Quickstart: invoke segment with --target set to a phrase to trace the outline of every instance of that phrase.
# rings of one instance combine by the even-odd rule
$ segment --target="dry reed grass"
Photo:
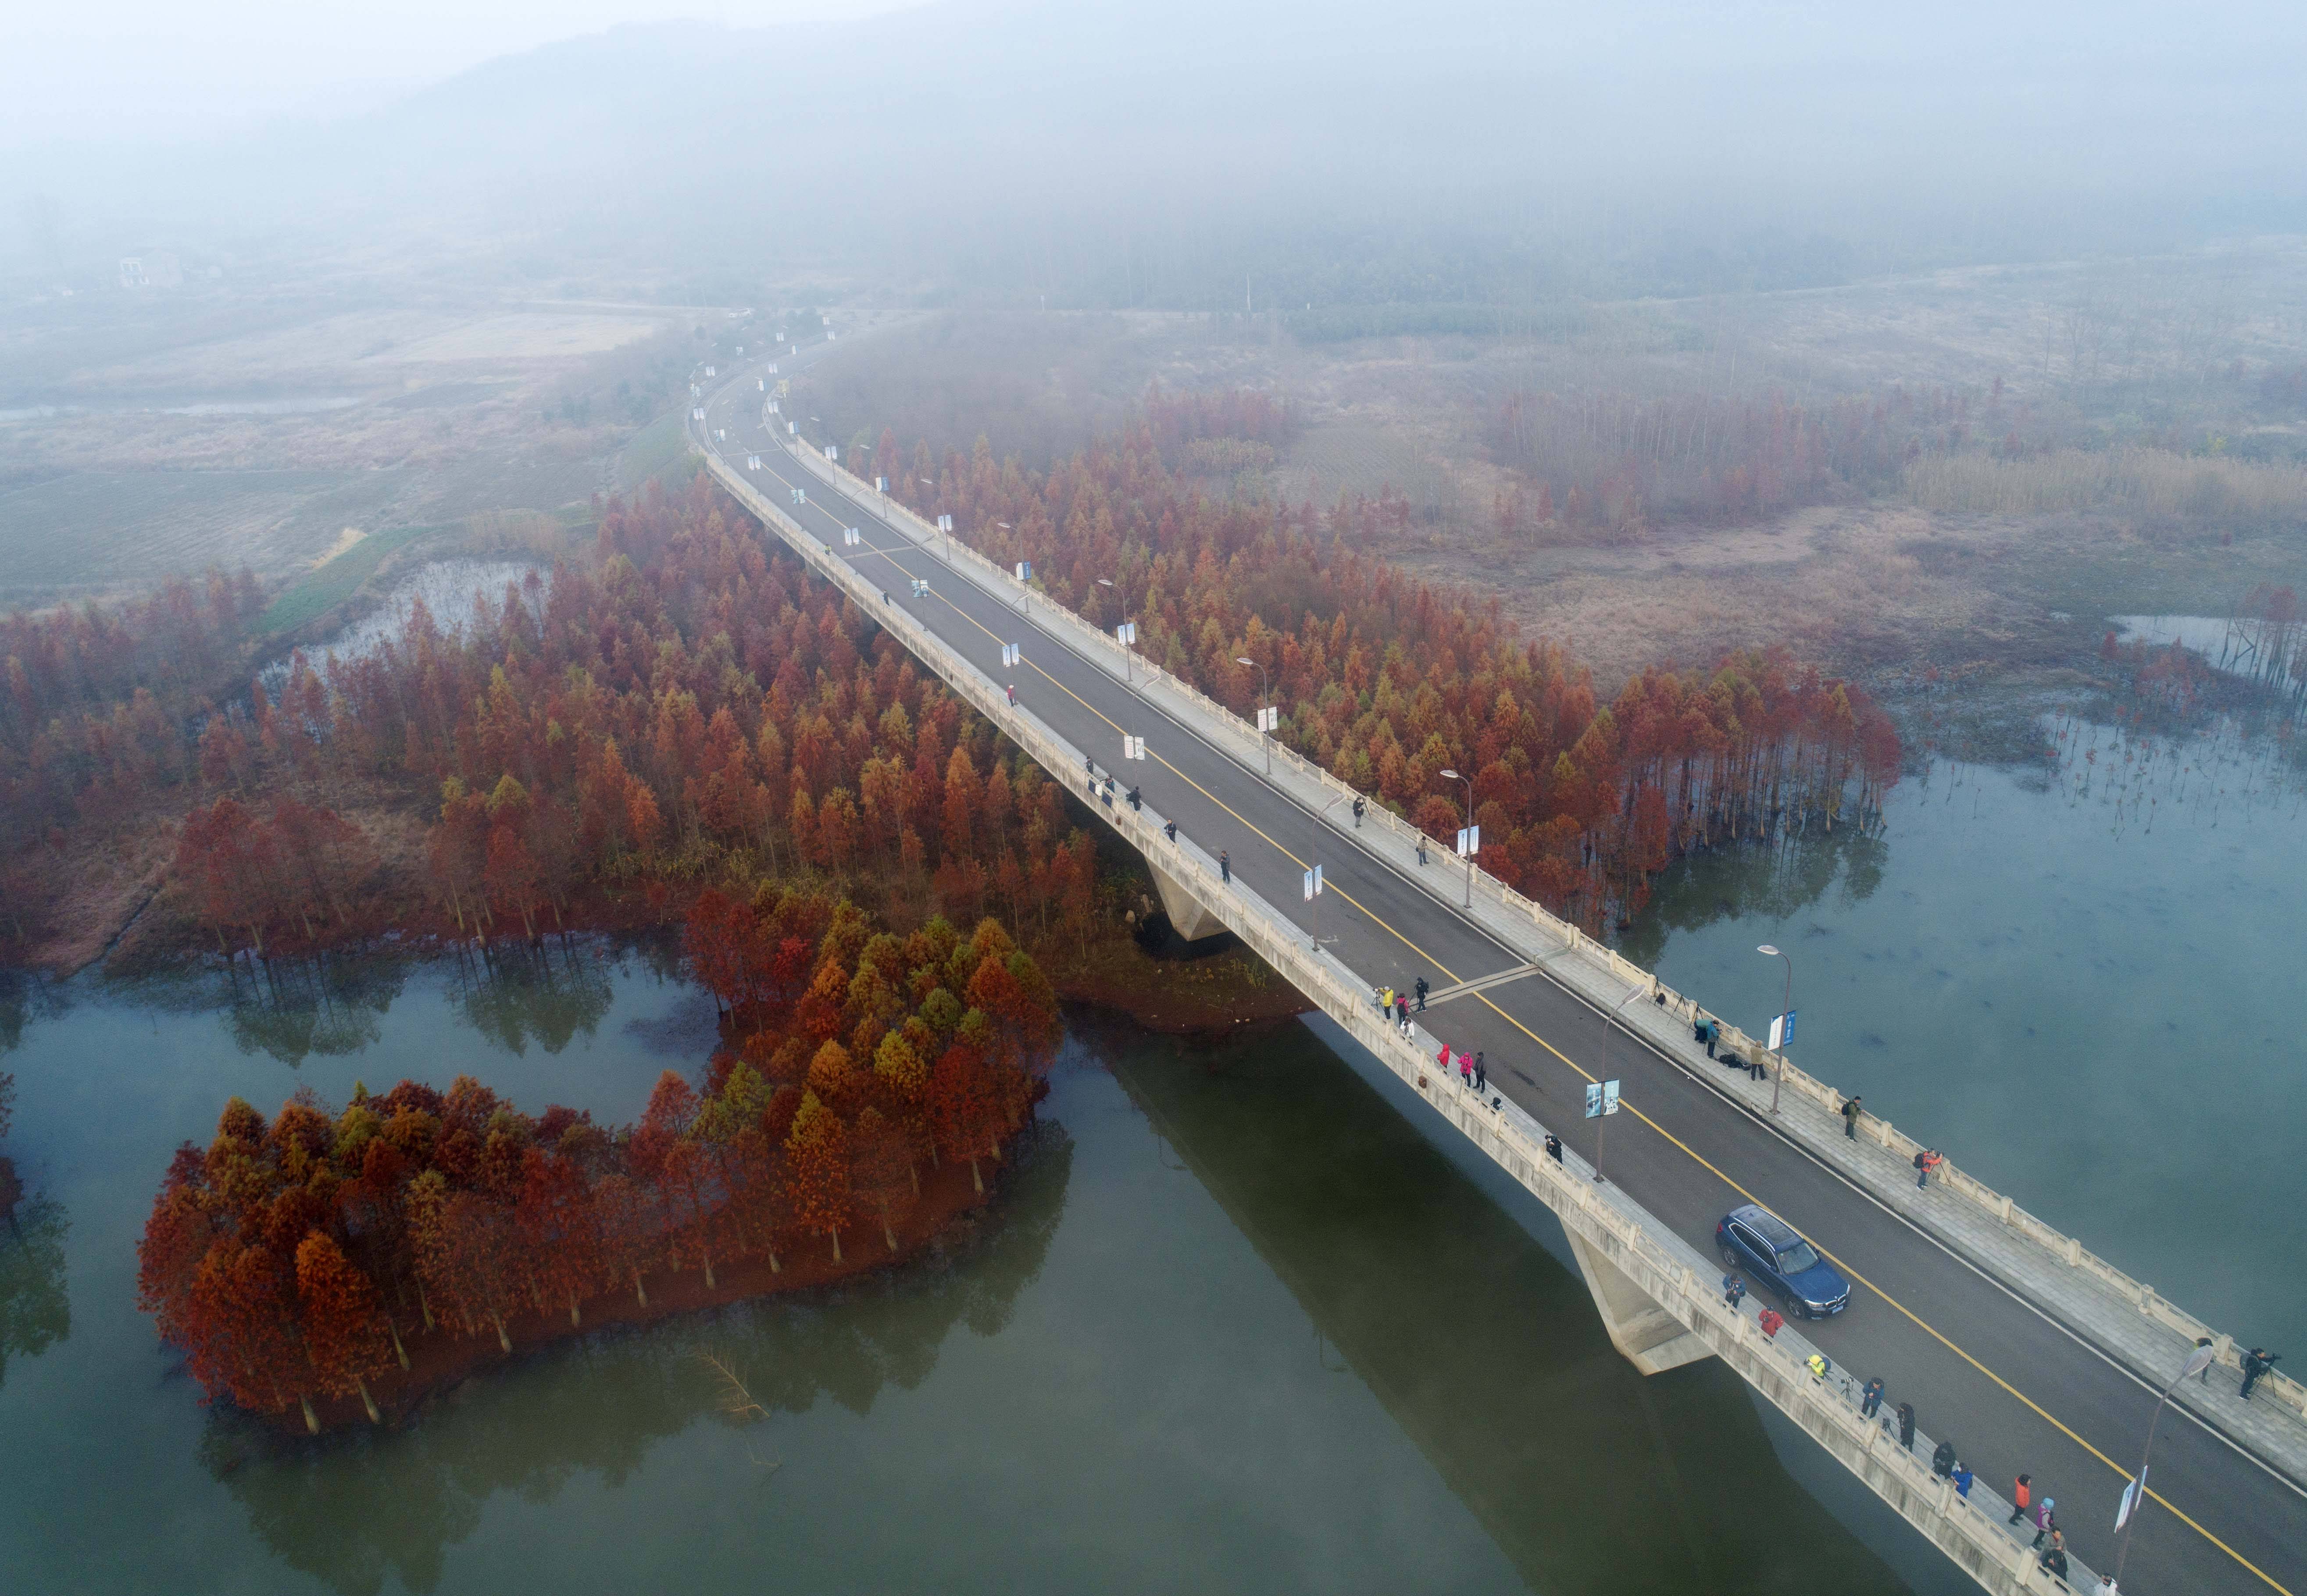
[[[2193,525],[2266,525],[2307,519],[2307,468],[2135,448],[2105,452],[2064,449],[2025,459],[1999,459],[1985,456],[1951,456],[1920,459],[1906,468],[1905,488],[1916,503],[1932,510],[2009,515],[2104,510]]]

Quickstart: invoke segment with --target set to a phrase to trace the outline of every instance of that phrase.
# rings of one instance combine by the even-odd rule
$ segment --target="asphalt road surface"
[[[1458,1047],[1486,1052],[1490,1082],[1584,1156],[1593,1156],[1595,1122],[1582,1117],[1588,1079],[1621,1078],[1625,1107],[1608,1132],[1607,1176],[1709,1257],[1718,1219],[1742,1201],[1759,1201],[1805,1234],[1854,1284],[1849,1310],[1803,1328],[1845,1372],[1887,1381],[1886,1410],[1911,1401],[1925,1431],[1953,1439],[1962,1460],[2006,1497],[2019,1471],[2054,1499],[2071,1548],[2096,1570],[2114,1566],[2115,1504],[2141,1447],[2158,1393],[1695,1078],[1712,1065],[1695,1044],[1669,1057],[1618,1028],[1606,1044],[1604,1014],[1539,974],[1431,1009],[1422,1022]],[[1311,862],[1314,821],[1307,810],[879,518],[872,493],[845,500],[785,456],[763,424],[759,363],[746,361],[738,377],[708,380],[707,421],[690,431],[742,471],[748,453],[760,453],[765,469],[742,472],[772,500],[995,680],[1014,684],[1020,704],[1091,757],[1212,855],[1225,849],[1239,878],[1284,913],[1303,915],[1299,874]],[[2123,1585],[2134,1593],[2307,1592],[2307,1494],[2174,1405],[2157,1430],[2149,1501],[2135,1530]],[[1421,974],[1437,988],[1514,968],[1523,960],[1417,885],[1328,832],[1319,851],[1327,884],[1320,927],[1336,956],[1367,982],[1409,988]],[[778,358],[785,375],[840,347],[819,344]],[[1124,732],[1147,739],[1147,760],[1121,764]],[[1024,664],[1001,667],[1001,644],[1022,644]],[[1051,772],[1081,795],[1083,772]],[[843,527],[862,528],[863,546],[845,547]],[[1449,871],[1456,860],[1438,850],[1429,869]],[[912,596],[913,576],[928,578],[931,596]]]

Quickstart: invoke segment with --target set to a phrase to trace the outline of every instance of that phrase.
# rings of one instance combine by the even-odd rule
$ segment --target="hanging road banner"
[[[1778,1051],[1794,1040],[1798,1011],[1790,1010],[1780,1015],[1773,1017],[1770,1023],[1768,1044],[1770,1050]]]
[[[1261,732],[1271,732],[1278,730],[1279,713],[1278,706],[1269,706],[1261,709],[1258,713],[1257,727]]]
[[[1135,622],[1127,622],[1119,625],[1115,628],[1118,640],[1125,645],[1133,644],[1137,641],[1137,627]]]
[[[1618,1112],[1620,1095],[1620,1080],[1611,1079],[1601,1083],[1603,1101],[1602,1114],[1612,1115]]]
[[[1460,829],[1457,833],[1456,852],[1459,857],[1471,857],[1479,853],[1479,826]]]
[[[1317,864],[1313,869],[1303,873],[1304,899],[1309,902],[1323,892],[1322,867]]]
[[[1590,1082],[1585,1087],[1585,1104],[1584,1117],[1591,1118],[1599,1117],[1602,1113],[1602,1088],[1600,1083]]]
[[[1019,663],[1022,656],[1022,649],[1020,644],[1005,643],[1002,646],[1002,662],[1005,667],[1014,666]]]
[[[1031,561],[1017,562],[1016,568],[1016,579],[1022,583],[1030,582],[1033,579],[1033,568]]]

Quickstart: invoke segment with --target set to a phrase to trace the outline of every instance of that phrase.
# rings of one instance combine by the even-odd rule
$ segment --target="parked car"
[[[1751,1204],[1732,1210],[1717,1224],[1717,1246],[1727,1266],[1744,1272],[1785,1302],[1793,1316],[1805,1319],[1825,1318],[1843,1311],[1849,1303],[1849,1284],[1804,1238],[1777,1217]]]

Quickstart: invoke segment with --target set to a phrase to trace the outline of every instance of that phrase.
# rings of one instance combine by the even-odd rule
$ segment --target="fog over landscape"
[[[2307,907],[2307,8],[2282,4],[1493,0],[416,0],[390,7],[38,4],[0,30],[0,1580],[13,1592],[648,1590],[1777,1592],[2307,1592],[2307,1287],[2287,1240],[2307,1191],[2294,971]]]
[[[484,277],[512,258],[594,287],[687,277],[700,287],[769,270],[836,269],[931,302],[1223,309],[1264,274],[1271,303],[1419,298],[1505,299],[1816,286],[1884,271],[2294,228],[2302,200],[2301,20],[2294,7],[2242,5],[2186,19],[2156,4],[2009,8],[1970,3],[1897,13],[1831,4],[1435,5],[939,4],[855,19],[747,29],[705,23],[627,24],[515,51],[373,106],[366,41],[350,30],[338,52],[322,21],[283,21],[315,97],[341,81],[356,113],[331,116],[319,105],[237,125],[214,102],[117,140],[103,117],[28,93],[4,129],[17,210],[14,256],[28,275],[133,247],[158,230],[183,252],[344,254],[369,266],[445,255]]]

